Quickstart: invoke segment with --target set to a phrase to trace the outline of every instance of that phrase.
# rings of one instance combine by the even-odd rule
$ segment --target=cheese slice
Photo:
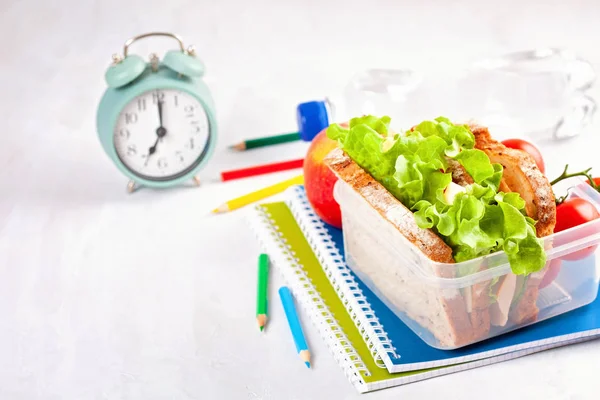
[[[509,311],[514,293],[515,293],[517,277],[513,273],[509,273],[498,283],[497,300],[490,308],[491,323],[496,326],[503,326],[507,324]]]
[[[465,302],[467,313],[471,313],[472,311],[472,288],[473,287],[470,286],[463,288],[462,287],[461,291]]]
[[[444,189],[444,199],[446,200],[447,204],[453,204],[454,200],[459,193],[463,193],[467,191],[466,190],[465,188],[453,182],[449,182],[451,183]]]
[[[389,136],[383,141],[382,146],[382,150],[384,153],[390,150],[393,146],[396,141],[393,136]]]

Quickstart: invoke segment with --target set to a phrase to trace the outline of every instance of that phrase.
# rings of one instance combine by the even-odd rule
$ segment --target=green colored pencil
[[[281,134],[273,136],[251,139],[246,140],[230,147],[236,150],[242,151],[255,148],[262,147],[284,143],[301,140],[299,132],[292,133]]]
[[[256,312],[258,325],[260,330],[263,331],[265,325],[267,320],[267,306],[268,300],[267,296],[269,268],[269,260],[267,254],[260,254],[258,262],[258,277],[257,300],[257,308]]]

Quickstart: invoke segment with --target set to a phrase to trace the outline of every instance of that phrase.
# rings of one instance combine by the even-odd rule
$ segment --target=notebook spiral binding
[[[250,224],[255,236],[276,266],[286,266],[278,269],[296,297],[300,305],[307,313],[323,339],[326,343],[336,362],[340,365],[350,382],[357,387],[365,384],[362,375],[371,376],[369,371],[325,304],[309,278],[307,277],[290,247],[278,231],[277,227],[266,210],[259,205],[254,208],[254,212],[249,220]],[[268,237],[273,239],[269,241],[263,239]]]
[[[289,188],[287,194],[292,194],[294,200],[287,198],[286,202],[311,246],[317,249],[316,254],[337,293],[343,301],[351,317],[359,329],[370,350],[372,355],[378,366],[386,368],[381,355],[385,354],[394,360],[400,358],[382,326],[366,300],[354,279],[320,218],[316,215],[306,199],[303,185]],[[336,284],[339,280],[345,282],[343,286]],[[329,266],[337,266],[332,271]],[[354,309],[362,311],[360,313],[354,312]]]

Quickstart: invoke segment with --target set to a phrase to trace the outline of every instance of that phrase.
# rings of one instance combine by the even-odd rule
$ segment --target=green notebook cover
[[[548,345],[529,349],[527,352],[522,351],[476,361],[457,364],[448,366],[396,373],[389,373],[383,364],[378,363],[364,337],[352,318],[347,304],[339,297],[290,210],[284,202],[274,202],[256,206],[254,215],[250,222],[261,244],[285,279],[300,302],[315,303],[310,316],[316,326],[329,326],[332,332],[323,332],[324,340],[328,340],[333,354],[351,382],[361,393],[409,383],[519,357],[555,346]],[[327,324],[319,324],[324,318]],[[331,343],[332,336],[337,343]],[[310,309],[311,303],[304,310]],[[315,296],[319,301],[315,302]]]

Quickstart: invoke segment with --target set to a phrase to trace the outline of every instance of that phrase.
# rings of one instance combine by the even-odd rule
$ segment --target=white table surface
[[[355,1],[153,1],[63,1],[59,3],[3,0],[0,5],[0,28],[2,35],[0,118],[3,128],[0,150],[0,399],[386,399],[399,398],[490,399],[523,398],[564,399],[597,399],[600,342],[587,343],[361,396],[345,378],[312,327],[306,329],[314,359],[311,371],[298,361],[279,302],[273,301],[268,332],[260,334],[255,324],[255,257],[260,248],[243,221],[243,211],[215,217],[209,211],[223,201],[296,173],[290,172],[222,184],[213,181],[219,170],[303,156],[307,145],[296,143],[234,155],[226,146],[244,138],[294,130],[296,103],[339,92],[352,73],[367,67],[435,68],[509,51],[540,46],[567,46],[598,65],[599,3],[592,1],[563,2],[505,1],[488,5],[478,1],[373,1],[366,5]],[[207,67],[207,80],[217,98],[220,140],[210,165],[200,175],[203,186],[165,191],[142,190],[132,195],[125,194],[126,180],[109,161],[99,145],[95,129],[96,104],[105,88],[103,75],[112,53],[121,51],[124,41],[135,34],[157,30],[174,31],[196,46]],[[597,124],[575,140],[543,146],[549,175],[557,175],[567,161],[575,168],[593,166],[599,170]],[[141,42],[136,50],[145,57],[154,45]],[[271,297],[282,280],[274,274]],[[171,47],[170,42],[160,40],[155,46]]]

